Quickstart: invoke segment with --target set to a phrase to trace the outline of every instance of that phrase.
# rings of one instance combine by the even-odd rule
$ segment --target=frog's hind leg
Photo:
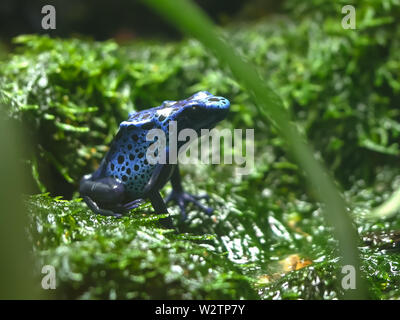
[[[122,214],[111,211],[113,210],[104,209],[100,208],[96,202],[92,200],[89,196],[83,196],[82,198],[91,210],[97,214],[104,215],[102,216],[107,216],[122,217]]]
[[[97,178],[93,179],[93,175],[87,175],[82,178],[79,191],[82,198],[91,210],[96,213],[105,216],[110,216],[121,217],[123,214],[118,212],[123,210],[121,203],[125,197],[125,188],[123,184],[117,180],[111,177]]]

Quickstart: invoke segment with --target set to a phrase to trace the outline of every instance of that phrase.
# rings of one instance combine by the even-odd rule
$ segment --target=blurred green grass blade
[[[43,193],[47,192],[46,187],[41,181],[38,167],[37,158],[34,156],[32,160],[30,161],[31,163],[32,176],[35,182],[41,193]]]
[[[352,265],[357,271],[357,290],[349,290],[345,293],[344,298],[361,299],[366,297],[366,287],[361,277],[359,254],[357,247],[358,239],[356,231],[353,227],[352,221],[346,211],[346,205],[335,185],[320,162],[315,159],[312,149],[307,145],[306,140],[299,131],[290,121],[290,116],[279,96],[265,84],[254,67],[250,64],[243,61],[232,47],[222,38],[209,18],[196,6],[189,0],[143,0],[147,4],[153,8],[182,31],[195,37],[214,53],[220,62],[227,65],[236,79],[253,97],[257,104],[257,109],[260,116],[264,121],[271,121],[277,128],[280,134],[286,141],[288,150],[304,171],[307,179],[317,199],[326,205],[324,211],[327,220],[334,228],[334,235],[338,242],[343,265]]]
[[[0,255],[1,262],[0,267],[0,299],[36,299],[40,298],[43,291],[37,278],[35,270],[35,261],[31,253],[31,245],[26,232],[29,222],[25,207],[22,201],[22,193],[27,191],[30,187],[26,176],[20,162],[15,160],[20,158],[24,149],[28,148],[29,144],[26,140],[27,134],[21,133],[12,121],[6,120],[0,114],[0,146],[1,150],[7,150],[3,153],[0,169],[0,173],[2,178],[0,186]],[[0,109],[4,107],[0,104]]]
[[[68,124],[56,121],[55,120],[55,125],[59,128],[64,131],[71,132],[79,132],[81,133],[90,131],[88,127],[78,127]]]
[[[56,158],[53,154],[40,147],[41,148],[39,148],[44,157],[51,163],[52,163],[59,173],[63,176],[66,181],[70,183],[74,183],[74,179],[70,176],[68,171],[68,167],[64,167]]]
[[[365,218],[368,219],[375,220],[382,219],[386,219],[391,217],[395,214],[400,211],[400,188],[392,194],[389,199],[369,213]]]

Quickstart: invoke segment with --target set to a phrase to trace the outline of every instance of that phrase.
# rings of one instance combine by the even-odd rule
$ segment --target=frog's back
[[[146,136],[151,129],[161,129],[166,130],[157,112],[165,108],[176,101],[165,101],[163,104],[157,107],[137,112],[130,113],[128,119],[120,124],[120,128],[105,159],[103,175],[112,177],[118,179],[124,183],[126,189],[129,193],[131,197],[138,198],[143,195],[143,191],[155,169],[155,165],[149,164],[146,158],[146,152],[153,141],[147,141]]]
[[[146,136],[148,132],[153,126],[151,120],[141,125],[121,126],[118,133],[115,138],[107,155],[105,162],[105,176],[110,176],[120,180],[125,184],[126,189],[132,197],[137,198],[143,196],[143,191],[153,172],[155,166],[148,163],[145,155],[152,141],[146,141]]]

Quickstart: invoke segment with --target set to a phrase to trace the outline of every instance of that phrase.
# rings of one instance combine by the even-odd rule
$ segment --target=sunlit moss
[[[231,128],[256,128],[256,162],[254,171],[248,176],[236,177],[233,166],[183,166],[185,188],[192,193],[208,192],[211,196],[210,204],[216,209],[212,218],[190,209],[188,222],[179,222],[177,207],[169,209],[180,233],[174,234],[159,228],[149,206],[143,206],[121,219],[96,216],[77,200],[67,201],[44,195],[28,198],[27,203],[30,220],[30,234],[38,260],[37,273],[43,263],[56,266],[58,286],[55,295],[64,298],[179,298],[236,299],[241,298],[328,299],[337,298],[341,292],[334,282],[338,277],[336,244],[322,216],[320,206],[312,202],[298,166],[285,156],[282,140],[268,124],[260,120],[249,96],[198,42],[190,39],[179,43],[138,42],[122,47],[113,42],[96,42],[74,39],[62,40],[36,36],[23,36],[16,39],[17,48],[0,66],[0,97],[6,104],[6,113],[24,126],[35,140],[33,154],[24,154],[41,192],[47,191],[70,198],[77,189],[79,177],[97,167],[118,127],[129,111],[148,108],[168,99],[179,99],[201,89],[228,97],[232,103],[230,115],[220,126]],[[399,27],[390,21],[398,21],[400,6],[394,1],[367,1],[359,7],[360,28],[357,33],[340,28],[336,6],[324,1],[288,1],[287,16],[251,25],[234,25],[225,30],[231,42],[247,59],[256,64],[304,127],[307,135],[345,189],[346,198],[361,234],[395,231],[400,228],[398,214],[383,222],[365,222],[361,217],[386,199],[399,187],[398,150],[400,128],[398,64],[399,58]],[[373,298],[399,298],[399,260],[397,251],[367,245],[360,236],[362,263]],[[274,265],[289,255],[296,255],[313,263],[275,277]],[[381,10],[390,3],[390,9]]]

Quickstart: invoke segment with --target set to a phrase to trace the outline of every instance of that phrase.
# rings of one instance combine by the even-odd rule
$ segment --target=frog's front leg
[[[109,177],[94,179],[92,175],[85,175],[80,182],[80,195],[91,210],[98,214],[106,216],[114,216],[118,217],[122,216],[121,212],[126,211],[133,208],[141,200],[136,200],[123,205],[126,195],[124,185],[115,178]]]
[[[181,219],[185,221],[187,217],[186,210],[186,203],[192,203],[199,208],[208,215],[210,215],[213,213],[213,209],[205,206],[198,200],[205,199],[209,199],[208,195],[200,196],[192,195],[184,191],[182,186],[180,174],[178,164],[171,176],[171,182],[173,189],[164,202],[167,203],[171,201],[175,201],[178,205],[181,211]]]
[[[168,213],[168,210],[166,204],[162,198],[159,191],[170,178],[171,174],[174,169],[174,166],[166,164],[158,164],[155,169],[143,192],[144,192],[146,198],[150,200],[156,214],[161,214]],[[171,218],[167,217],[159,220],[162,226],[169,229],[173,229],[173,224]]]

